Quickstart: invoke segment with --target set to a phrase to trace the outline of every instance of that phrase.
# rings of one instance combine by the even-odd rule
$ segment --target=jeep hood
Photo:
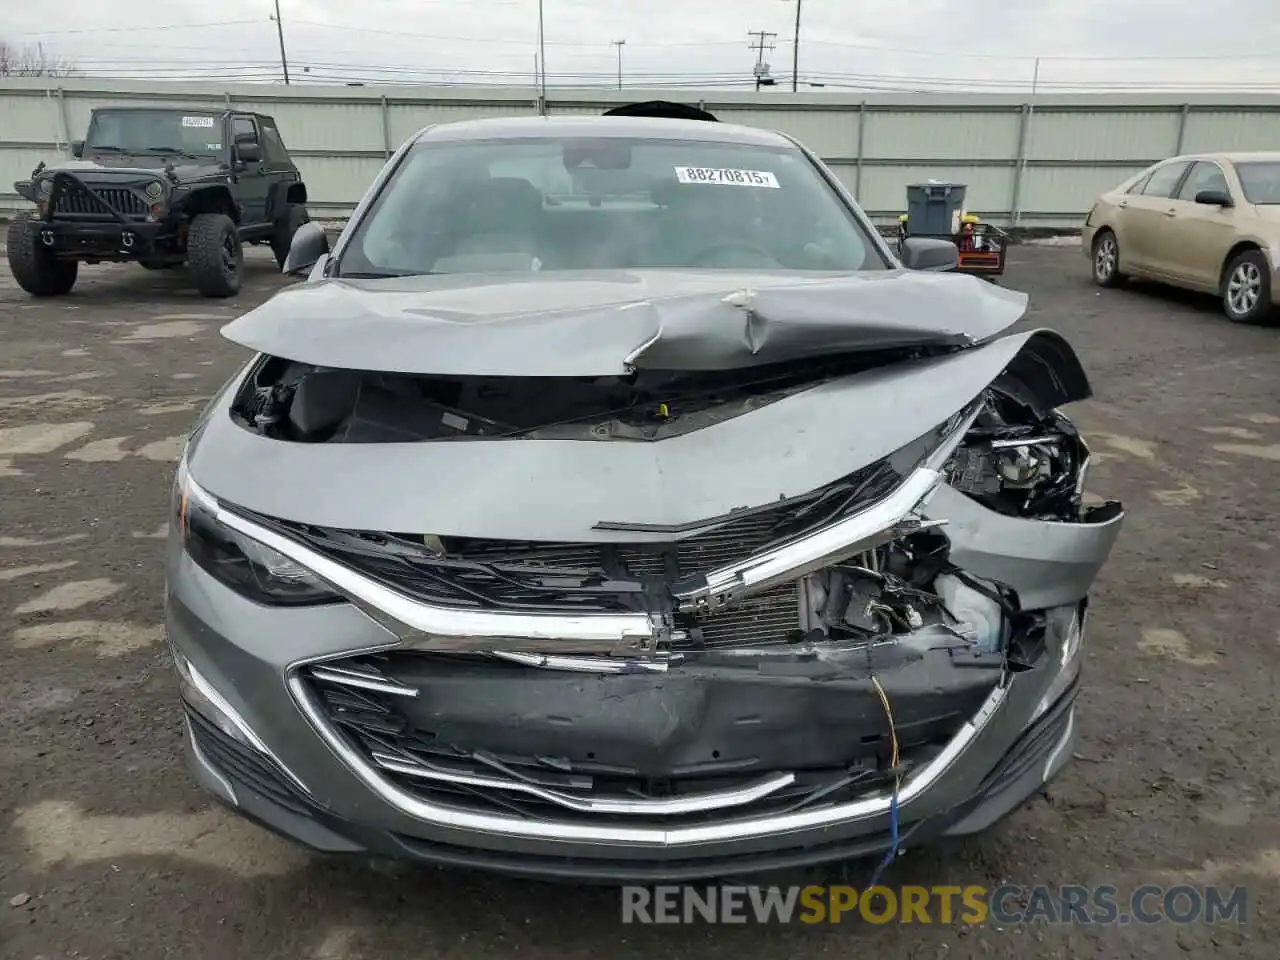
[[[173,157],[159,154],[122,154],[102,157],[91,160],[72,160],[46,166],[41,172],[40,176],[51,176],[60,172],[71,173],[89,182],[111,179],[136,179],[144,177],[160,177]],[[174,174],[181,180],[198,179],[219,172],[217,161],[195,163],[188,161],[172,163]]]
[[[619,376],[635,369],[726,370],[842,353],[918,346],[965,347],[993,336],[1019,320],[1028,298],[961,274],[881,271],[835,276],[662,270],[563,274],[517,273],[418,276],[375,280],[332,279],[290,287],[222,329],[228,339],[256,351],[320,366],[453,376]]]

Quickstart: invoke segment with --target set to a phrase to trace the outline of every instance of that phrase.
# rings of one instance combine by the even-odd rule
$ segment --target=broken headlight
[[[250,600],[265,605],[309,605],[337,602],[342,599],[311,571],[273,549],[223,524],[218,517],[221,506],[215,498],[192,481],[184,460],[180,463],[176,483],[176,518],[186,552],[196,564],[220,582]]]
[[[1059,642],[1056,656],[1057,662],[1050,667],[1057,672],[1041,699],[1032,717],[1033,721],[1040,718],[1071,686],[1080,674],[1082,661],[1081,653],[1085,627],[1085,606],[1058,608],[1050,613],[1050,626],[1058,634]]]
[[[949,484],[991,509],[1007,515],[1050,520],[1076,521],[1080,514],[1084,473],[1089,454],[1071,421],[1054,411],[1039,418],[1029,408],[995,391],[988,392],[982,411],[945,468]]]

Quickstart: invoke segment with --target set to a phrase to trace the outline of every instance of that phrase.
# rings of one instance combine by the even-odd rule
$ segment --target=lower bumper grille
[[[304,815],[312,813],[310,803],[265,757],[230,737],[189,707],[186,712],[196,743],[207,759],[239,786],[250,788],[290,811]]]
[[[779,695],[775,706],[751,716],[754,691],[704,693],[697,677],[682,684],[670,678],[566,678],[549,672],[477,659],[387,654],[326,663],[304,672],[310,697],[327,720],[370,767],[406,794],[441,805],[475,812],[563,822],[633,824],[644,818],[671,827],[787,813],[857,799],[889,787],[887,724],[874,693],[828,683],[823,693],[798,692],[805,701],[831,696],[797,719],[797,696]],[[955,702],[953,711],[923,715],[936,707],[919,701],[906,705],[897,730],[907,773],[931,761],[960,727],[971,706]],[[581,691],[588,684],[599,715],[586,716],[567,690]],[[842,717],[826,708],[837,702],[858,703]],[[986,692],[976,678],[968,699],[980,699]],[[751,721],[765,732],[737,733]],[[817,734],[825,744],[803,748]],[[530,713],[530,703],[540,703],[538,715]]]

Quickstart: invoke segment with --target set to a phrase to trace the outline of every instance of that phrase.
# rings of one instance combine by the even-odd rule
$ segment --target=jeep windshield
[[[176,154],[199,158],[216,158],[223,150],[223,128],[218,115],[212,112],[141,109],[110,109],[94,111],[85,140],[84,153],[101,152],[141,154]]]
[[[338,264],[337,275],[358,278],[428,274],[533,271],[667,269],[851,272],[889,268],[866,228],[802,152],[796,148],[685,140],[606,137],[594,139],[529,138],[456,142],[421,142],[410,149],[357,226]]]

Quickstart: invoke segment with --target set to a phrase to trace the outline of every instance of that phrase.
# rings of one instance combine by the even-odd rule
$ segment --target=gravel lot
[[[175,684],[162,647],[162,552],[170,477],[187,428],[201,406],[245,356],[217,334],[220,325],[285,283],[256,254],[244,293],[232,303],[201,300],[174,276],[125,267],[87,269],[73,295],[55,304],[32,302],[0,267],[0,956],[7,958],[129,958],[343,960],[496,956],[647,958],[857,957],[1275,957],[1280,925],[1274,901],[1280,889],[1280,776],[1276,688],[1280,659],[1280,331],[1230,326],[1210,300],[1147,289],[1099,293],[1077,248],[1015,247],[1006,284],[1033,294],[1029,322],[1066,332],[1084,358],[1098,397],[1073,411],[1098,452],[1089,487],[1127,502],[1128,524],[1095,597],[1077,758],[1050,793],[981,840],[902,857],[886,877],[891,884],[1245,883],[1252,889],[1246,926],[977,927],[844,924],[838,927],[622,927],[616,891],[576,890],[480,875],[314,859],[211,806],[183,769]]]

